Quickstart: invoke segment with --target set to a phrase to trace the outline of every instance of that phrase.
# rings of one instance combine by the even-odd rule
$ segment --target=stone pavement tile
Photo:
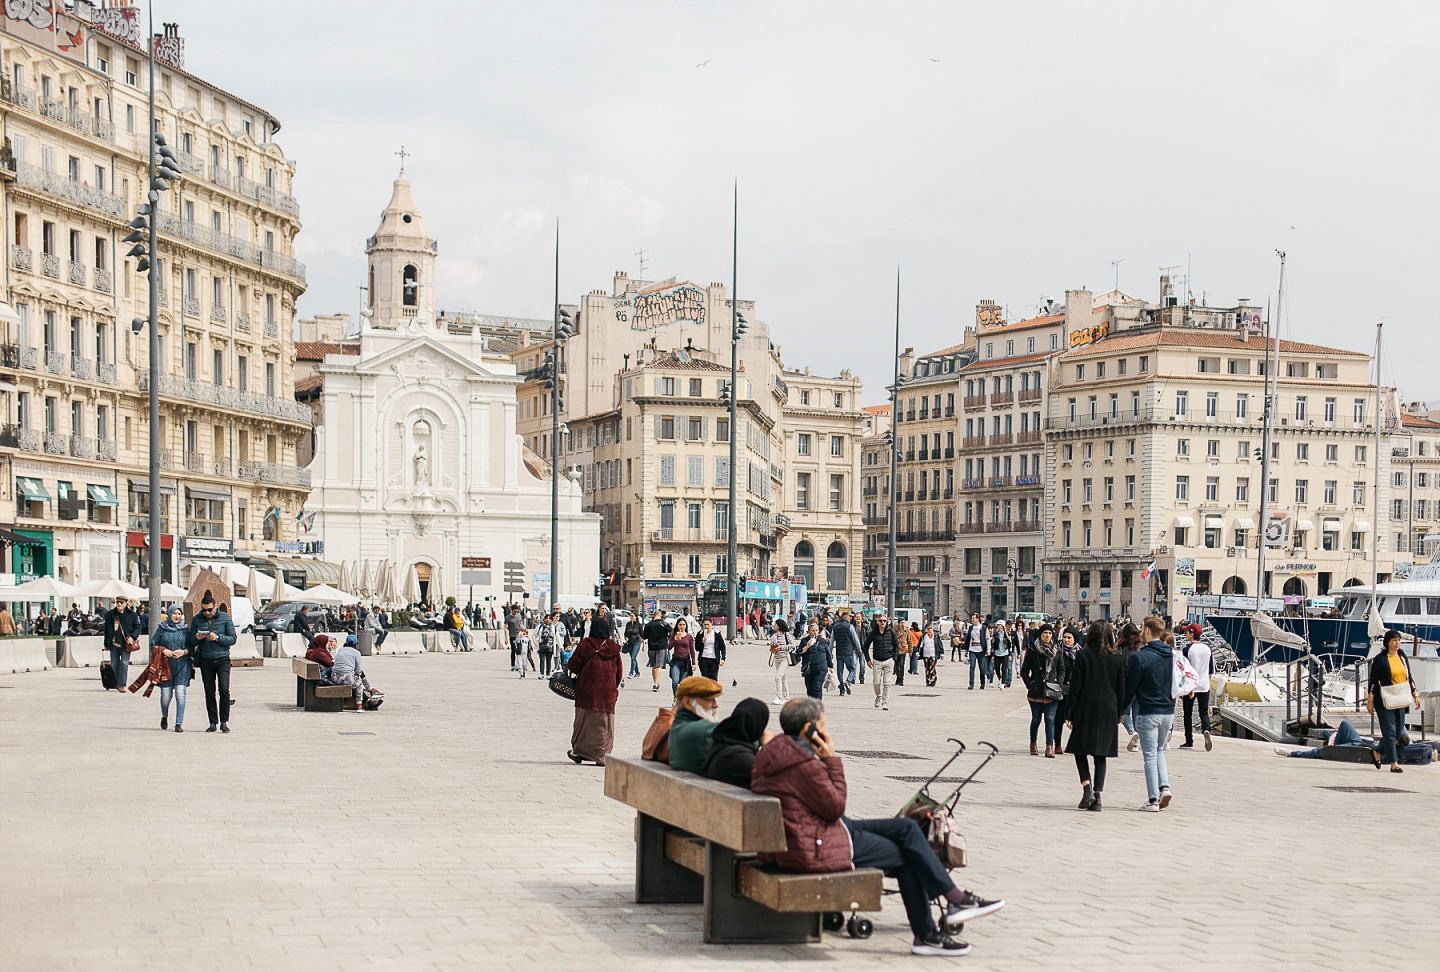
[[[908,934],[897,898],[889,897],[868,942],[829,936],[821,946],[735,948],[703,946],[697,907],[633,904],[633,815],[601,795],[602,771],[564,760],[572,711],[536,681],[508,678],[501,652],[372,659],[366,664],[390,697],[377,714],[296,713],[288,667],[237,671],[234,734],[159,733],[152,701],[100,693],[93,673],[66,671],[0,677],[0,786],[8,819],[27,822],[0,832],[0,967],[22,969],[143,967],[176,939],[149,915],[205,902],[214,919],[176,955],[193,968],[594,969],[748,969],[788,960],[844,969],[908,963]],[[1439,948],[1434,923],[1420,920],[1434,867],[1418,854],[1412,872],[1383,880],[1353,865],[1390,850],[1359,822],[1390,813],[1405,821],[1431,819],[1440,805],[1436,773],[1406,773],[1400,795],[1338,794],[1318,785],[1376,785],[1373,770],[1277,760],[1265,748],[1220,738],[1214,751],[1169,754],[1177,804],[1160,816],[1133,812],[1144,796],[1138,753],[1113,760],[1104,814],[1080,813],[1074,761],[1025,756],[1028,713],[1019,692],[965,692],[955,666],[945,665],[938,688],[893,691],[891,712],[876,711],[865,694],[826,700],[840,748],[910,753],[919,759],[846,759],[851,811],[856,816],[892,814],[917,788],[892,776],[928,776],[950,756],[946,736],[992,740],[1004,750],[961,795],[957,817],[970,843],[973,866],[956,874],[961,883],[1010,901],[1004,912],[966,927],[970,968],[1354,968],[1365,963],[1394,967]],[[1315,914],[1314,902],[1349,901],[1360,914],[1381,901],[1409,939],[1395,952],[1378,948],[1364,921],[1338,926]],[[618,751],[632,753],[662,698],[630,683],[617,712]],[[738,645],[725,674],[740,680],[726,700],[772,692],[761,650]],[[162,806],[167,840],[182,853],[173,861],[154,858],[144,838]],[[963,777],[978,761],[974,748],[945,774]],[[203,725],[203,701],[196,691],[188,722]]]

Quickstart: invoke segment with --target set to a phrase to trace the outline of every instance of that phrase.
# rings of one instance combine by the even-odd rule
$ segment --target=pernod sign
[[[634,295],[630,300],[630,308],[617,309],[617,317],[623,321],[628,317],[633,330],[651,330],[684,320],[699,325],[705,324],[706,314],[705,292],[692,284],[682,284],[658,290]]]

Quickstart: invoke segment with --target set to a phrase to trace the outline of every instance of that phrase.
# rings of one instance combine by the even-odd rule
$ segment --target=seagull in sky
[[[706,67],[710,63],[710,59],[706,59],[706,60],[695,65],[696,68],[701,68]]]

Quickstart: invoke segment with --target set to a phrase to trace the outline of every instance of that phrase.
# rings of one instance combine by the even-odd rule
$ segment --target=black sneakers
[[[952,956],[957,957],[965,955],[971,950],[971,946],[965,942],[954,938],[943,932],[938,931],[925,938],[914,938],[911,949],[912,954],[927,956]]]
[[[984,917],[997,911],[1005,906],[1005,900],[987,900],[967,891],[961,902],[948,905],[945,917],[945,926],[951,930],[957,930],[964,922]]]

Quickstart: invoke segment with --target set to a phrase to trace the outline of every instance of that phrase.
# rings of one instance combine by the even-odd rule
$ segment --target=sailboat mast
[[[1371,528],[1371,564],[1372,568],[1371,587],[1372,593],[1378,583],[1378,537],[1380,500],[1382,429],[1384,418],[1382,399],[1382,365],[1383,322],[1376,324],[1375,377],[1375,454],[1373,462],[1374,476],[1372,507],[1375,511]]]
[[[1273,334],[1273,360],[1267,347],[1267,362],[1265,370],[1265,389],[1264,418],[1262,435],[1259,528],[1259,539],[1257,557],[1256,610],[1262,610],[1262,599],[1268,595],[1265,582],[1266,538],[1270,473],[1272,428],[1278,401],[1278,367],[1280,347],[1280,322],[1283,298],[1286,255],[1284,251],[1276,250],[1280,260],[1279,284],[1274,321],[1267,320],[1267,327]]]

